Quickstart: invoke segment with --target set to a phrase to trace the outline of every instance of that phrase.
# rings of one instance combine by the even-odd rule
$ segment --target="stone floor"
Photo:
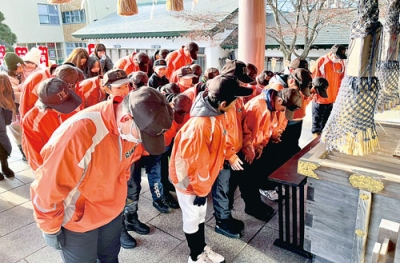
[[[28,165],[20,160],[21,156],[15,146],[9,161],[11,167],[16,173],[15,178],[0,181],[0,262],[5,263],[17,262],[22,263],[52,263],[61,262],[58,252],[50,248],[45,244],[40,231],[33,220],[29,189],[34,177]],[[307,259],[273,245],[273,241],[278,237],[278,219],[276,214],[269,223],[264,223],[244,213],[244,204],[238,193],[235,202],[233,216],[245,222],[244,236],[240,239],[230,239],[214,232],[215,221],[212,215],[212,206],[208,206],[208,211],[206,221],[206,241],[214,250],[225,256],[226,262],[247,263],[266,263],[270,262],[289,263],[302,263],[308,261]],[[132,263],[136,262],[145,263],[162,262],[166,263],[175,262],[187,262],[189,252],[182,229],[181,212],[178,208],[169,214],[161,214],[153,207],[146,177],[143,175],[142,190],[139,206],[139,218],[151,227],[150,235],[141,236],[131,232],[138,242],[138,246],[134,249],[129,250],[121,249],[120,256],[120,262],[127,262]],[[304,120],[301,142],[302,146],[312,139],[310,131],[311,123],[309,117]],[[391,114],[390,118],[398,119],[399,111]],[[267,202],[271,205],[277,210],[277,203]]]

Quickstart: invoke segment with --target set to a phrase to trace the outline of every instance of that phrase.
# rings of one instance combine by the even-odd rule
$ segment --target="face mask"
[[[121,126],[117,128],[120,135],[120,137],[124,140],[138,144],[142,142],[142,140],[134,137],[131,132],[127,134],[123,134],[122,131],[121,124]],[[132,131],[134,124],[134,122],[132,122],[132,125],[130,131]],[[140,132],[137,128],[136,124],[135,127],[138,131],[138,134],[140,134]]]

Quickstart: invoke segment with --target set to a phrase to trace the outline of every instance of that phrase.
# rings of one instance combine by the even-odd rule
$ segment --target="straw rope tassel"
[[[167,0],[166,5],[166,9],[170,11],[180,11],[184,10],[184,5],[183,0]]]
[[[334,104],[331,114],[323,131],[321,137],[321,141],[327,145],[328,150],[332,150],[336,149],[341,152],[349,155],[362,156],[374,152],[379,147],[379,143],[374,119],[374,115],[380,86],[379,80],[375,75],[375,68],[380,40],[380,34],[382,26],[379,20],[378,0],[360,0],[358,14],[352,25],[351,32],[350,53],[345,77],[342,81],[337,99]]]
[[[51,4],[63,4],[72,2],[74,0],[49,0],[47,1]]]
[[[138,9],[137,5],[136,0],[118,0],[117,7],[117,11],[118,15],[123,16],[131,16],[137,14],[138,14]]]

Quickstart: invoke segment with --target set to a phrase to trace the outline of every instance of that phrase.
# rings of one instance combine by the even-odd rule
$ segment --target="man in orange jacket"
[[[166,58],[167,66],[166,76],[170,81],[171,82],[175,82],[175,78],[173,76],[173,72],[184,66],[188,66],[192,64],[193,60],[197,60],[197,56],[199,49],[198,45],[194,42],[189,42],[186,46],[182,46],[181,49],[177,50],[174,51],[169,53]]]
[[[42,231],[47,244],[53,248],[61,250],[64,263],[89,262],[118,262],[122,221],[121,213],[125,207],[127,192],[127,181],[130,175],[130,165],[141,156],[143,148],[151,154],[161,154],[165,149],[163,133],[171,127],[173,115],[172,110],[165,98],[161,93],[150,87],[144,87],[137,91],[131,92],[124,98],[118,97],[95,105],[79,112],[62,124],[54,133],[41,152],[43,163],[35,172],[36,178],[31,187],[31,198],[33,205],[35,220]]]
[[[200,92],[193,105],[190,113],[191,117],[176,135],[170,161],[170,178],[176,189],[179,204],[182,210],[183,228],[190,251],[188,262],[224,262],[224,257],[213,251],[205,242],[204,224],[207,206],[206,199],[224,163],[226,144],[226,126],[224,113],[234,108],[236,97],[250,95],[253,90],[239,86],[236,78],[232,76],[217,76],[209,82],[208,91]]]
[[[142,71],[148,73],[150,63],[150,59],[148,55],[143,52],[141,52],[137,53],[135,52],[130,55],[120,58],[114,65],[114,69],[121,69],[125,71],[127,75],[129,75],[134,72],[138,71]]]
[[[317,94],[316,98],[313,102],[313,118],[312,133],[316,135],[320,135],[329,117],[333,107],[333,103],[335,102],[343,79],[345,75],[345,59],[347,59],[346,53],[346,48],[342,45],[335,44],[329,53],[321,57],[316,61],[311,69],[312,76],[313,78],[322,77],[328,81],[329,87],[327,90],[327,99]]]
[[[71,91],[66,83],[60,79],[56,78],[50,78],[41,82],[37,90],[38,96],[38,100],[33,108],[29,111],[26,114],[22,120],[22,146],[27,158],[29,164],[34,172],[43,162],[40,152],[43,147],[48,141],[53,133],[63,122],[74,114],[76,109],[79,108],[82,102],[78,95]]]

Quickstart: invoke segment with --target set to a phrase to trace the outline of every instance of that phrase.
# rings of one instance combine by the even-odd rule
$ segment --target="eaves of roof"
[[[192,31],[170,31],[168,32],[145,32],[135,33],[131,32],[121,33],[100,33],[90,34],[84,35],[86,34],[81,34],[80,33],[79,38],[84,39],[108,39],[129,38],[151,38],[172,37],[178,37],[191,32]]]

